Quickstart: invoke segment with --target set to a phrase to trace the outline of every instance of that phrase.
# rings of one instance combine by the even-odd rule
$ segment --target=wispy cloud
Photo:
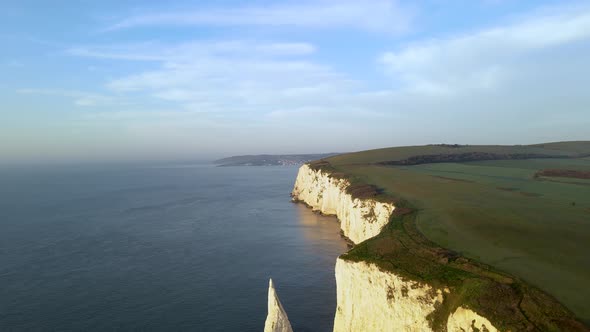
[[[223,57],[236,57],[241,58],[254,57],[259,58],[285,56],[296,56],[312,54],[316,51],[316,47],[310,43],[298,42],[267,42],[243,40],[229,40],[227,41],[196,41],[171,44],[156,42],[133,43],[109,45],[82,45],[69,48],[65,50],[66,54],[76,56],[121,60],[142,61],[189,61],[196,56]]]
[[[537,12],[523,17],[516,23],[485,28],[478,31],[411,42],[393,51],[377,56],[386,73],[392,84],[379,86],[373,90],[353,76],[315,58],[316,46],[303,42],[242,40],[181,42],[176,44],[151,43],[77,46],[66,51],[73,56],[131,61],[151,61],[140,66],[141,70],[109,78],[105,85],[113,94],[136,96],[147,102],[182,111],[172,117],[185,125],[191,117],[222,127],[226,124],[236,130],[266,124],[279,132],[275,135],[297,134],[296,124],[305,129],[323,131],[325,126],[332,126],[330,138],[334,144],[362,142],[391,142],[383,144],[425,143],[444,140],[512,143],[525,130],[541,134],[528,136],[527,141],[564,139],[564,131],[548,136],[546,115],[566,108],[570,118],[579,123],[589,123],[584,106],[590,104],[590,96],[583,89],[589,84],[590,68],[586,65],[590,35],[590,10],[558,8],[550,12]],[[586,48],[577,53],[569,53],[568,48],[584,43]],[[347,127],[358,136],[340,135]],[[512,131],[500,136],[497,127]]]
[[[201,110],[231,112],[238,114],[245,112],[265,113],[290,105],[290,107],[300,107],[306,105],[324,105],[331,102],[337,93],[347,90],[348,83],[345,77],[329,68],[305,61],[269,60],[231,60],[220,58],[196,58],[194,62],[184,63],[167,63],[159,69],[119,78],[109,82],[107,86],[115,92],[132,92],[147,93],[154,98],[178,103],[188,110],[193,111]]]
[[[190,25],[213,26],[261,26],[284,27],[313,28],[348,28],[382,32],[399,32],[407,30],[414,16],[413,11],[406,7],[401,6],[396,0],[367,0],[363,1],[349,0],[328,0],[308,1],[292,1],[278,5],[260,6],[248,6],[233,8],[214,8],[168,12],[156,12],[128,17],[108,27],[107,30],[112,30],[134,28],[145,26],[167,26]]]
[[[110,105],[114,104],[116,100],[114,97],[93,93],[71,90],[49,89],[43,89],[26,88],[22,89],[18,89],[16,92],[21,94],[44,95],[50,96],[65,97],[71,99],[74,105],[82,107],[90,107],[99,106]]]
[[[335,96],[348,90],[354,83],[328,66],[317,64],[306,56],[315,51],[315,47],[307,43],[250,41],[246,40],[233,40],[234,41],[196,42],[186,42],[178,44],[154,44],[150,43],[75,47],[67,50],[69,55],[136,61],[153,61],[158,63],[158,68],[113,79],[106,83],[107,88],[116,93],[139,93],[164,102],[175,103],[182,109],[193,112],[233,112],[239,114],[250,112],[264,113],[273,111],[285,104],[291,104],[293,108],[325,105],[331,101]]]
[[[465,35],[447,38],[434,39],[414,43],[399,50],[382,54],[379,60],[394,78],[416,90],[441,95],[450,94],[460,90],[468,90],[474,88],[493,88],[519,70],[510,65],[545,50],[556,49],[563,45],[590,39],[590,7],[558,11],[557,7],[553,13],[536,14],[512,25],[496,27]],[[553,67],[544,69],[550,71]]]

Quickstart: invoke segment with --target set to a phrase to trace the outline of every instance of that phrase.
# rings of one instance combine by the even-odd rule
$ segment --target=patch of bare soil
[[[542,176],[549,177],[562,177],[569,178],[586,179],[590,179],[590,171],[569,170],[563,169],[545,169],[539,171],[534,174],[533,178],[538,178]]]

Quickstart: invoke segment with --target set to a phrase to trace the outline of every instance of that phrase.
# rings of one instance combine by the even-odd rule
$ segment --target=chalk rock
[[[337,297],[337,309],[334,324],[334,332],[369,331],[373,332],[386,331],[403,331],[420,332],[431,331],[428,315],[432,313],[443,301],[443,290],[435,288],[423,283],[405,279],[393,273],[383,271],[373,264],[365,262],[354,262],[338,259],[336,265]]]
[[[327,215],[335,215],[339,219],[344,235],[356,244],[375,236],[380,233],[383,227],[389,223],[390,217],[395,208],[393,204],[381,202],[370,199],[353,198],[345,189],[350,185],[349,180],[333,178],[329,174],[311,169],[308,165],[302,165],[299,170],[292,195],[295,200],[303,201],[315,210]]]
[[[269,280],[268,301],[268,312],[265,324],[264,332],[293,332],[292,328],[287,315],[279,299],[275,289],[273,283],[272,279]]]

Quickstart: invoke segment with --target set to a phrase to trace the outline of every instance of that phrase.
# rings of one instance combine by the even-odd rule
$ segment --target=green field
[[[552,295],[583,321],[590,322],[590,179],[562,177],[535,177],[535,172],[546,169],[590,171],[590,142],[565,142],[530,146],[429,146],[382,149],[342,155],[326,159],[332,172],[344,174],[356,184],[373,184],[383,191],[378,198],[400,200],[414,211],[411,219],[419,233],[440,246],[509,274]],[[400,265],[400,253],[384,249],[385,230],[379,237],[353,249],[349,256],[386,260],[389,254],[393,267],[420,274],[416,266]],[[491,160],[427,163],[408,166],[386,164],[399,164],[412,157],[438,154],[450,159],[460,155],[469,160],[473,157],[499,159]],[[432,157],[411,160],[428,160]],[[416,236],[410,241],[416,243]]]

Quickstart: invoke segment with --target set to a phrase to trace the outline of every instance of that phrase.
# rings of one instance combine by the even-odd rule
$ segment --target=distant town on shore
[[[234,156],[217,160],[216,159],[213,163],[219,166],[296,166],[311,161],[331,157],[340,153],[325,153],[323,154],[296,154],[274,155],[265,154],[261,155],[250,155]]]

